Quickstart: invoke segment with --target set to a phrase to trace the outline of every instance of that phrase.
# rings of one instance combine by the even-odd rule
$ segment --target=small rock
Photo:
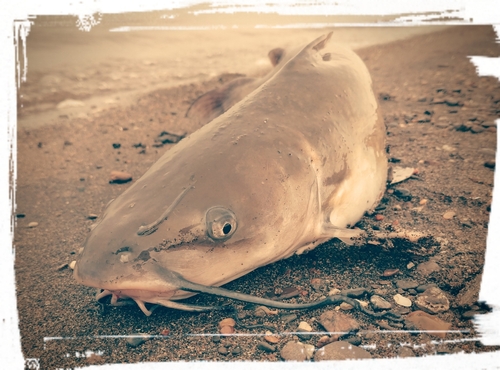
[[[406,269],[411,269],[416,266],[415,265],[413,262],[409,262],[406,267],[408,268]]]
[[[238,347],[233,348],[231,352],[231,354],[236,356],[241,354],[242,350],[241,351],[241,347],[237,346]]]
[[[437,287],[438,286],[434,283],[427,283],[429,284],[425,284],[419,285],[416,289],[416,290],[418,293],[422,293],[429,288],[433,287]]]
[[[132,175],[126,172],[118,171],[112,171],[111,170],[109,183],[121,184],[126,183],[132,180]]]
[[[411,300],[405,297],[400,294],[396,294],[393,298],[396,303],[397,304],[404,307],[411,307],[412,303]]]
[[[426,261],[428,262],[424,262],[417,265],[417,271],[424,276],[430,275],[432,273],[440,270],[440,267],[436,262],[432,261]]]
[[[402,200],[406,202],[411,201],[412,197],[412,194],[406,189],[400,188],[398,189],[394,189],[394,195]]]
[[[289,299],[300,295],[300,293],[296,287],[290,287],[283,289],[283,290],[279,297],[281,299]]]
[[[421,206],[426,205],[428,201],[427,199],[421,199],[419,203]]]
[[[400,347],[398,351],[398,357],[405,358],[411,357],[415,357],[415,354],[411,348],[407,347]]]
[[[427,312],[431,314],[435,314],[448,311],[450,307],[450,303],[448,299],[442,290],[436,287],[431,287],[426,290],[416,298],[415,305],[423,311]]]
[[[219,330],[220,334],[227,335],[233,334],[235,332],[234,327],[230,326],[222,326]]]
[[[389,330],[391,331],[395,329],[395,328],[388,324],[389,323],[385,320],[380,320],[375,322],[383,329]]]
[[[330,310],[324,312],[320,317],[318,321],[326,330],[333,334],[330,334],[332,338],[337,339],[346,334],[352,332],[359,330],[360,326],[358,322],[353,318],[341,312],[337,311]]]
[[[374,218],[376,221],[380,221],[384,220],[384,215],[380,214],[376,214],[374,217]]]
[[[390,277],[396,275],[398,272],[399,274],[399,269],[387,269],[384,271],[382,276],[386,277]]]
[[[28,225],[29,228],[34,228],[38,226],[38,222],[30,222]]]
[[[303,321],[301,323],[300,321],[298,328],[296,329],[297,335],[300,338],[304,340],[309,340],[312,336],[312,335],[308,333],[312,332],[312,328],[307,322]]]
[[[69,268],[72,270],[74,270],[76,263],[76,261],[73,261],[69,263]]]
[[[284,361],[304,361],[308,359],[304,343],[299,342],[289,341],[283,347],[280,352],[280,355]]]
[[[469,130],[473,133],[480,133],[486,130],[485,129],[485,128],[479,125],[472,125],[471,129]]]
[[[16,218],[24,218],[26,215],[22,213],[17,213],[16,216]]]
[[[87,214],[87,219],[93,220],[99,217],[97,216],[99,215],[93,214],[89,214],[88,216]]]
[[[375,309],[382,310],[390,309],[392,308],[392,304],[381,297],[377,295],[373,295],[370,299],[370,301],[374,307]]]
[[[344,302],[343,301],[340,305],[340,309],[346,311],[350,310],[354,308],[351,304]]]
[[[419,285],[417,282],[410,280],[398,280],[395,282],[397,287],[406,290],[415,288]]]
[[[112,147],[115,149],[119,149],[121,146],[121,144],[119,143],[112,143]]]
[[[225,326],[234,327],[236,324],[235,320],[232,318],[226,318],[222,320],[218,323],[218,325],[219,329]]]
[[[226,356],[229,352],[227,348],[224,346],[219,346],[217,350],[219,354]]]
[[[478,301],[479,295],[480,286],[481,284],[482,274],[479,274],[472,280],[466,283],[466,286],[461,290],[457,296],[457,305],[461,307],[469,307]]]
[[[496,164],[495,160],[489,160],[484,163],[485,168],[486,167],[492,169],[494,169]]]
[[[298,331],[311,332],[313,330],[311,326],[307,322],[303,321],[301,321],[297,329]]]
[[[456,214],[454,211],[448,211],[444,213],[443,216],[444,219],[449,220],[454,218]]]
[[[317,350],[314,356],[314,361],[333,360],[360,359],[367,358],[371,358],[371,354],[365,350],[361,348],[344,341],[340,341],[331,343]]]
[[[126,339],[126,341],[128,345],[133,347],[137,347],[145,342],[150,339],[150,335],[146,334],[139,333],[137,334],[133,334]]]
[[[297,319],[297,315],[293,314],[289,314],[289,315],[282,316],[282,318],[281,318],[284,323],[287,324]]]
[[[266,352],[274,352],[276,351],[276,347],[265,342],[261,341],[259,341],[257,345],[257,348]]]
[[[274,344],[278,343],[280,341],[280,337],[279,337],[275,335],[270,331],[266,331],[264,338],[267,342]]]
[[[353,345],[358,346],[362,343],[361,338],[358,336],[353,336],[351,337],[345,340],[345,341]]]
[[[451,324],[440,319],[434,316],[428,314],[422,311],[418,310],[411,313],[407,315],[406,320],[415,325],[420,330],[432,331],[428,334],[436,336],[440,338],[445,338],[447,329],[448,331],[451,327]]]

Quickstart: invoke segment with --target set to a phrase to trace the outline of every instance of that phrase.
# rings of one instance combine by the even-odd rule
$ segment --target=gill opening
[[[170,214],[173,210],[179,203],[189,190],[193,189],[195,185],[191,185],[183,190],[176,198],[172,203],[158,219],[148,225],[140,226],[137,231],[137,235],[141,236],[145,236],[149,235],[153,233],[157,230],[159,225],[163,222],[166,221]]]

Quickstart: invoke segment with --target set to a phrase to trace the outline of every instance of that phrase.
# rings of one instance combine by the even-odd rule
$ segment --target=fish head
[[[257,268],[293,254],[293,248],[303,233],[297,225],[308,217],[310,198],[310,184],[304,186],[301,175],[285,181],[285,174],[297,171],[298,166],[287,159],[288,169],[277,161],[269,161],[270,155],[266,150],[254,151],[251,158],[246,158],[233,147],[243,148],[225,140],[215,147],[205,147],[197,132],[169,151],[127,190],[110,204],[87,238],[77,259],[73,277],[81,284],[107,290],[117,295],[154,303],[159,300],[184,298],[193,294],[182,291],[182,282],[175,278],[178,274],[188,281],[209,286],[220,286]],[[297,195],[292,190],[297,188],[308,190]]]

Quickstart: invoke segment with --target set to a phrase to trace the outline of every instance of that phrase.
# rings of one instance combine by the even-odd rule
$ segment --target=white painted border
[[[87,26],[99,20],[88,17],[100,13],[116,13],[180,8],[202,3],[202,0],[163,1],[143,0],[138,4],[108,0],[87,0],[70,4],[70,0],[53,0],[49,2],[38,0],[25,0],[21,2],[2,4],[0,15],[1,40],[0,67],[0,148],[2,152],[0,156],[0,238],[0,296],[3,302],[0,306],[0,362],[4,368],[21,369],[24,362],[21,352],[15,292],[12,241],[12,191],[9,180],[16,172],[16,90],[13,20],[28,20],[28,15],[51,15],[72,14],[80,16]],[[500,7],[495,0],[484,1],[474,0],[422,0],[416,1],[372,0],[356,1],[338,0],[334,3],[307,1],[294,4],[289,1],[243,0],[218,0],[211,2],[212,7],[204,13],[250,11],[310,15],[318,14],[361,15],[412,14],[400,19],[396,22],[417,24],[430,17],[424,13],[432,13],[431,17],[438,15],[458,17],[473,24],[500,24]],[[486,260],[480,297],[495,308],[494,312],[477,320],[484,342],[499,344],[500,316],[500,294],[497,282],[500,257],[498,245],[500,218],[500,202],[494,195],[487,244]],[[483,368],[496,368],[500,362],[500,352],[446,356],[436,356],[420,358],[362,361],[363,365],[388,369],[404,367],[411,368],[427,366],[458,369]],[[487,73],[500,79],[500,61],[474,57],[470,61],[477,65],[479,74]],[[165,364],[106,365],[105,367],[115,369],[163,368]],[[357,367],[361,362],[335,362],[335,368],[346,369]],[[183,363],[167,364],[180,369],[190,369],[199,367],[200,363]],[[304,363],[300,367],[330,368],[332,363]],[[299,364],[289,363],[265,364],[271,367],[296,368]],[[261,363],[238,363],[239,368],[258,368]],[[233,367],[232,363],[218,363],[206,366]],[[500,176],[495,170],[495,184],[499,184]]]

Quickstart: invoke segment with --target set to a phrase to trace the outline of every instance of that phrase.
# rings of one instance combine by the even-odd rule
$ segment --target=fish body
[[[385,128],[372,89],[370,76],[366,67],[356,53],[330,42],[330,35],[325,35],[307,45],[285,62],[278,64],[272,76],[227,111],[181,141],[163,155],[146,173],[110,204],[88,237],[78,258],[74,273],[76,280],[82,284],[106,290],[116,298],[130,297],[140,304],[147,302],[174,307],[173,301],[185,298],[194,293],[183,291],[183,280],[209,287],[222,285],[248,273],[257,268],[310,249],[332,238],[341,236],[361,218],[366,211],[374,208],[384,193],[387,174],[387,161],[385,151]]]

